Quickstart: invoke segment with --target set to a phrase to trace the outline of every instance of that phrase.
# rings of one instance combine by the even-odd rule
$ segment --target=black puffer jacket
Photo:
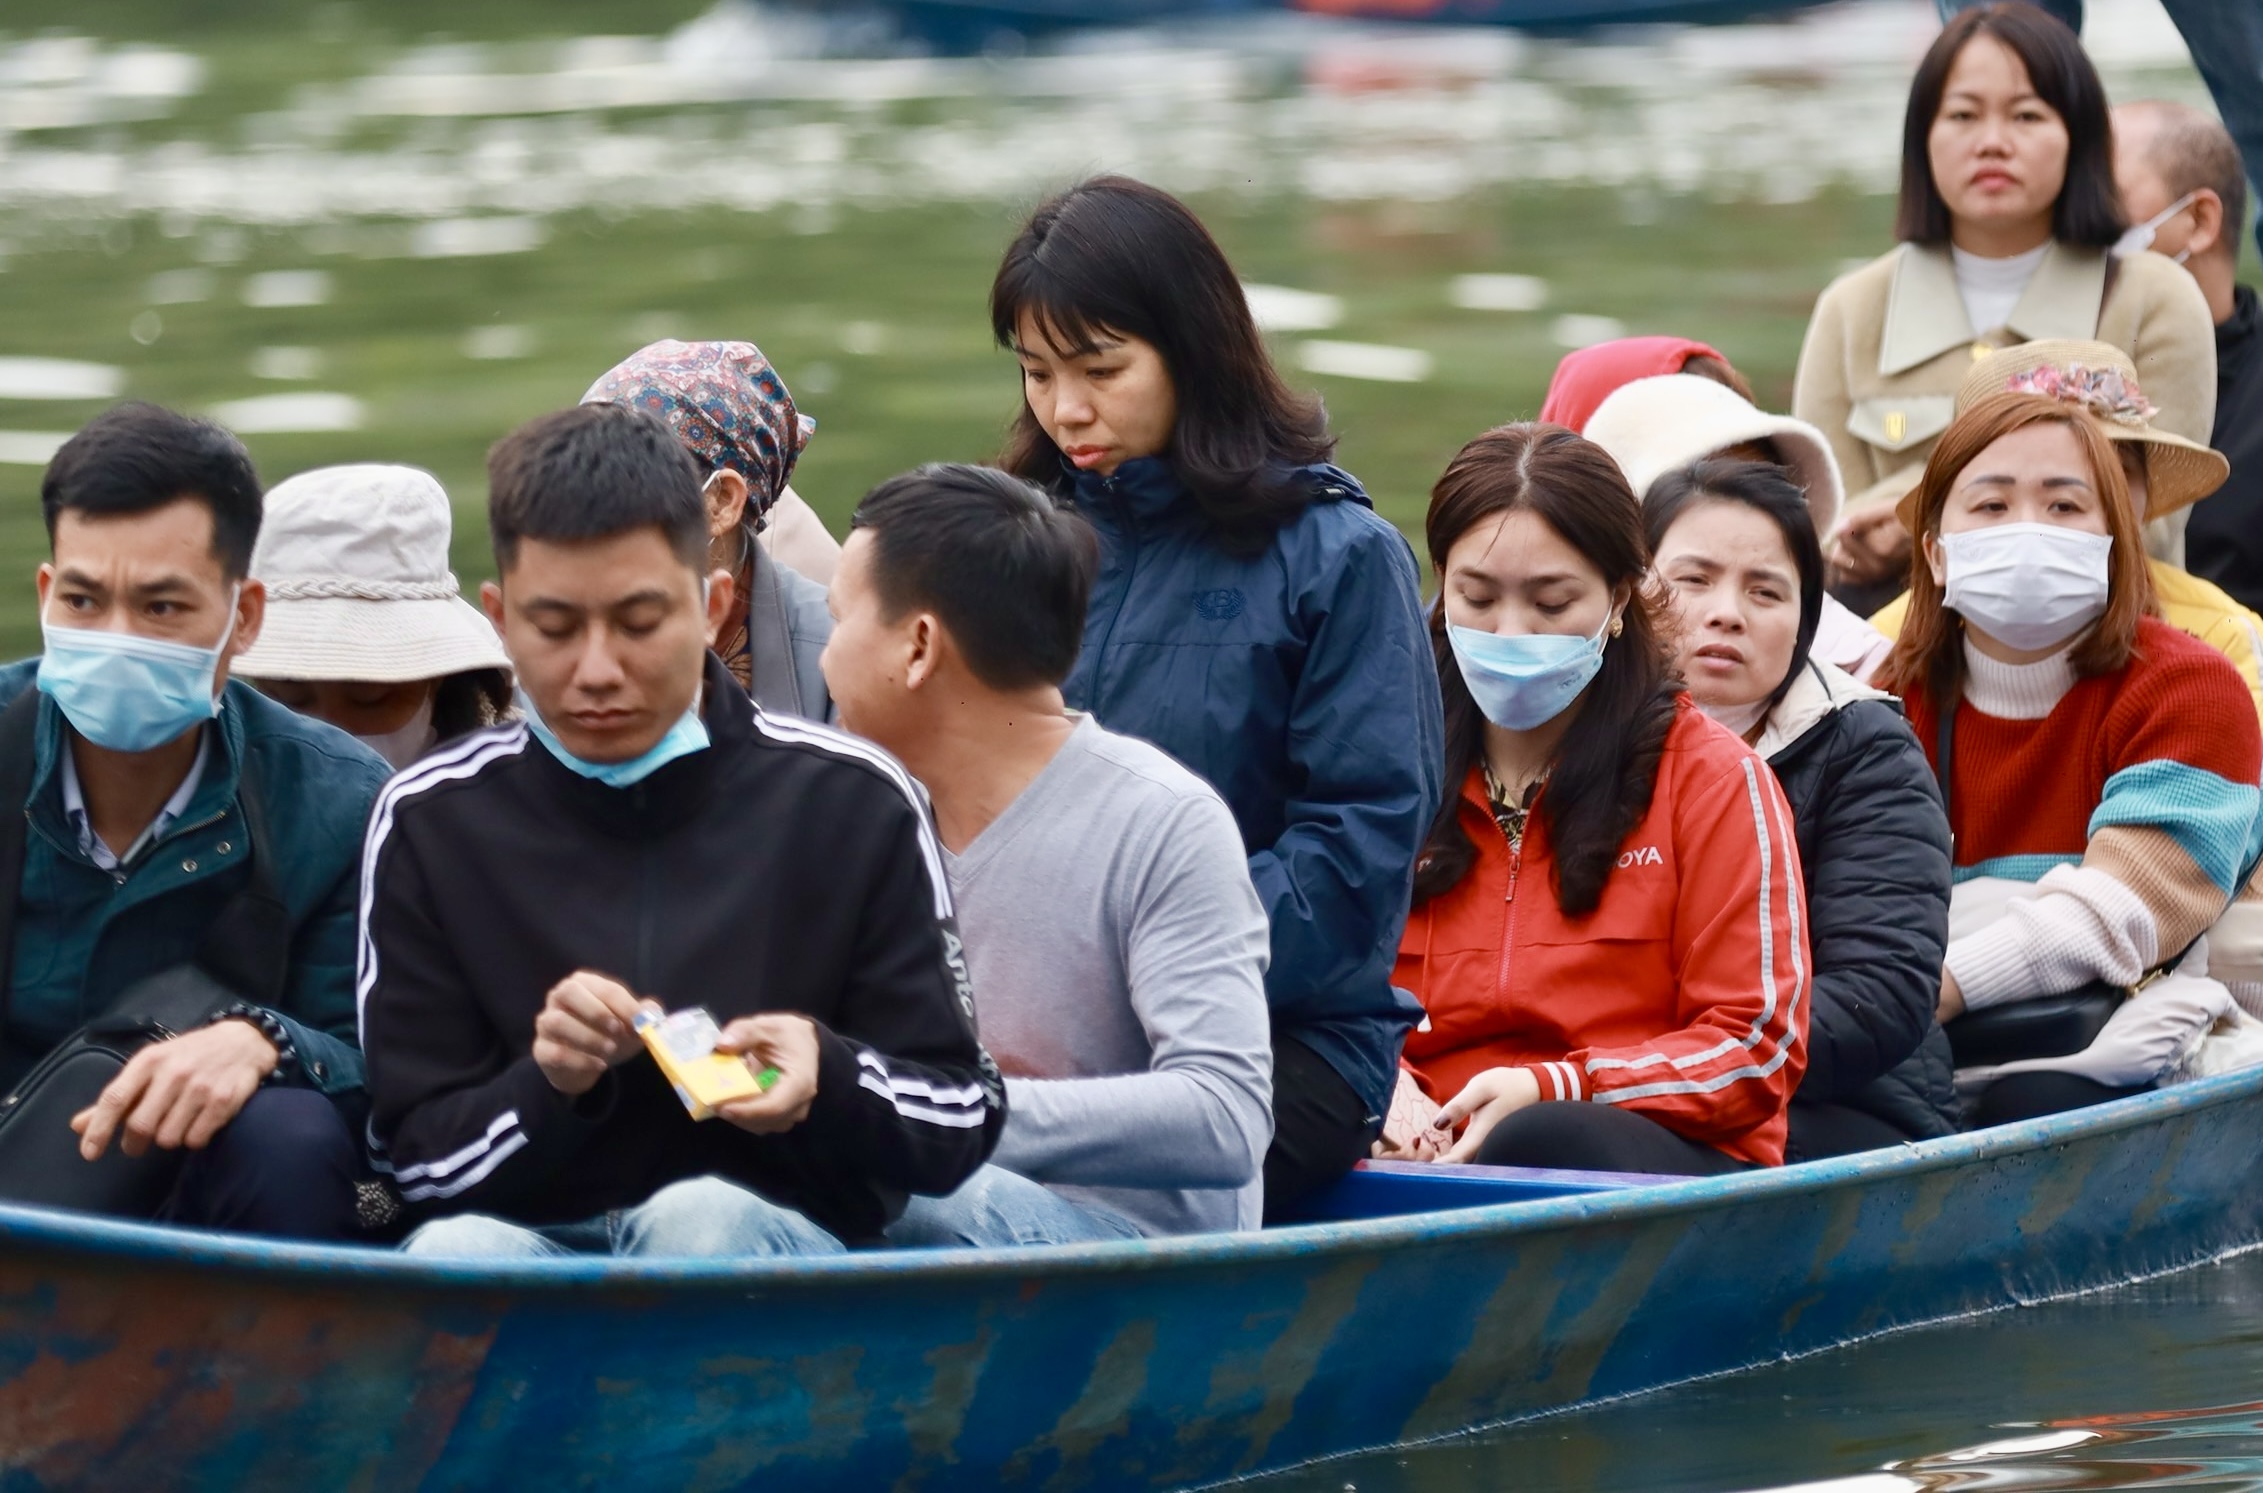
[[[1818,1104],[1841,1104],[1873,1115],[1912,1140],[1948,1135],[1957,1129],[1949,1049],[1935,1018],[1947,929],[1951,879],[1950,833],[1934,778],[1897,702],[1825,664],[1811,662],[1772,715],[1757,748],[1775,770],[1792,810],[1805,878],[1814,970],[1808,1066],[1791,1108],[1791,1153],[1812,1160],[1817,1152],[1800,1147],[1802,1111]]]

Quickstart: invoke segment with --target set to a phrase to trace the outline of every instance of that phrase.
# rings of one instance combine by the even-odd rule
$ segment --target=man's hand
[[[622,983],[595,971],[580,970],[562,980],[549,991],[543,1010],[537,1016],[531,1055],[553,1088],[571,1098],[586,1094],[609,1069],[645,1051],[632,1024],[641,1004],[660,1009],[655,1002],[640,1002]]]
[[[280,1056],[271,1041],[250,1021],[231,1019],[148,1046],[135,1055],[89,1107],[72,1118],[70,1128],[80,1136],[80,1154],[89,1162],[99,1160],[115,1137],[124,1155],[139,1158],[154,1146],[163,1150],[203,1148],[235,1116],[276,1066]]]
[[[1883,504],[1849,516],[1839,529],[1830,554],[1830,579],[1833,584],[1870,585],[1907,572],[1912,548],[1911,538],[1896,516],[1892,505]]]
[[[756,1135],[787,1132],[805,1120],[818,1091],[819,1046],[815,1026],[808,1018],[791,1014],[771,1013],[735,1019],[720,1034],[717,1051],[742,1054],[750,1067],[759,1072],[766,1067],[778,1070],[779,1080],[763,1093],[720,1105],[716,1112],[729,1122]]]
[[[1502,1067],[1480,1071],[1457,1096],[1443,1106],[1431,1126],[1434,1142],[1441,1145],[1456,1124],[1468,1119],[1461,1136],[1438,1159],[1456,1164],[1473,1161],[1492,1129],[1513,1113],[1540,1101],[1537,1078],[1527,1069]]]
[[[1965,1013],[1967,1006],[1960,987],[1954,975],[1944,967],[1937,1009],[1937,1021],[1944,1025]]]

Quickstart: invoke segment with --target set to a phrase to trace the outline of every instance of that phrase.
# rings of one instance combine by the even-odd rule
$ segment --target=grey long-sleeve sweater
[[[1271,1058],[1264,986],[1269,930],[1234,821],[1215,791],[1157,748],[1104,730],[1085,716],[1052,762],[961,855],[946,856],[984,1044],[1008,1077],[1008,1120],[994,1163],[1052,1187],[1067,1198],[1104,1204],[1155,1235],[1258,1227],[1262,1216],[1262,1159],[1271,1138]]]

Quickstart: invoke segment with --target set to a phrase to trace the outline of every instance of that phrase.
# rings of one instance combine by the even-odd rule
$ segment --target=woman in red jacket
[[[1429,1019],[1406,1043],[1406,1063],[1426,1093],[1445,1106],[1412,1154],[1494,1164],[1700,1175],[1782,1162],[1788,1101],[1804,1068],[1810,965],[1792,817],[1764,760],[1694,707],[1672,675],[1636,497],[1603,450],[1559,427],[1523,423],[1486,432],[1459,453],[1435,487],[1425,530],[1442,597],[1431,622],[1445,709],[1448,783],[1460,788],[1438,817],[1422,858],[1394,981],[1421,999]]]

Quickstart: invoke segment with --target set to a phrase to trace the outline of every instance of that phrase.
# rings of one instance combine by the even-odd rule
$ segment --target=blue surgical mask
[[[1510,730],[1531,730],[1553,720],[1569,707],[1593,679],[1602,665],[1605,637],[1611,623],[1609,618],[1594,636],[1535,634],[1509,636],[1448,624],[1447,636],[1464,680],[1483,715],[1495,725]]]
[[[174,740],[218,714],[215,683],[219,661],[233,634],[240,586],[231,592],[227,627],[218,643],[207,648],[112,630],[58,626],[43,621],[44,652],[37,675],[37,689],[53,698],[73,728],[88,741],[108,750],[131,753],[148,751]]]
[[[2127,257],[2150,250],[2159,227],[2191,204],[2196,198],[2197,192],[2189,192],[2149,219],[2128,229],[2110,250],[2111,256],[2118,258]],[[2191,250],[2187,249],[2173,256],[2174,263],[2183,264],[2189,259]]]
[[[629,788],[679,758],[704,750],[710,745],[710,736],[700,715],[698,700],[648,751],[634,758],[615,763],[594,763],[574,756],[562,745],[523,691],[518,691],[517,700],[531,734],[564,766],[582,777],[616,788]]]

